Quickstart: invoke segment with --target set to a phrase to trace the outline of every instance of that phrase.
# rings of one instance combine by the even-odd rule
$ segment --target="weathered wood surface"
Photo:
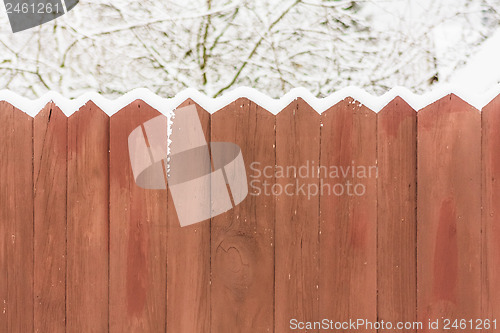
[[[348,320],[357,319],[412,322],[420,320],[426,332],[428,319],[500,319],[500,306],[498,292],[500,265],[498,216],[500,159],[500,99],[493,100],[481,113],[452,94],[417,112],[398,97],[377,114],[349,97],[320,115],[299,98],[275,116],[244,97],[211,115],[197,106],[206,141],[234,142],[241,147],[250,186],[247,198],[233,209],[189,227],[181,227],[170,191],[140,189],[132,174],[127,140],[131,131],[161,113],[141,101],[135,101],[110,118],[91,102],[68,118],[51,102],[34,119],[6,102],[0,102],[0,332],[232,332],[290,332],[290,321]],[[364,167],[373,174],[363,177],[349,173],[334,178],[313,167]],[[305,165],[310,174],[277,174],[278,167],[300,167]],[[307,184],[303,194],[296,181]],[[319,332],[317,328],[296,331]],[[196,103],[188,99],[182,106]]]
[[[481,282],[482,294],[482,317],[491,320],[496,318],[500,318],[500,291],[498,287],[500,283],[500,196],[500,129],[500,99],[498,96],[482,110],[482,227],[482,278]],[[489,332],[494,332],[494,329],[488,329]]]
[[[481,113],[454,95],[449,95],[418,112],[418,176],[417,180],[418,188],[417,208],[418,212],[417,245],[417,285],[418,293],[417,304],[419,320],[426,322],[430,319],[476,319],[481,317],[481,151]],[[446,331],[442,324],[438,331]],[[424,326],[423,331],[429,331],[428,327]]]
[[[185,227],[181,227],[175,209],[170,193],[169,192],[168,203],[168,213],[167,290],[167,332],[172,333],[182,332],[203,333],[210,329],[210,260],[211,256],[210,233],[210,220],[200,223]],[[206,141],[210,142],[210,114],[197,105],[198,114],[205,135]],[[179,106],[181,107],[192,105],[193,101],[189,100]]]
[[[109,322],[110,332],[164,332],[166,327],[166,310],[167,233],[167,194],[165,190],[149,190],[138,187],[132,175],[128,149],[128,137],[131,131],[145,122],[161,114],[142,101],[136,101],[110,118],[110,222],[110,242],[109,259],[110,263],[109,282]]]
[[[109,257],[108,253],[109,205],[102,204],[109,201],[109,117],[93,103],[89,102],[78,111],[68,118],[68,178],[67,201],[67,310],[67,331],[104,332],[108,327],[108,275]]]
[[[319,305],[320,317],[338,321],[347,321],[360,318],[373,322],[377,320],[377,180],[375,172],[377,156],[377,118],[375,113],[353,99],[347,98],[322,114],[321,149],[321,165],[343,168],[346,172],[338,177],[329,177],[324,181],[331,186],[331,193],[322,195],[320,203],[320,254]],[[360,167],[365,169],[365,175],[358,173]],[[375,332],[374,328],[362,331]]]
[[[272,196],[249,194],[245,201],[226,213],[212,218],[211,231],[211,275],[212,279],[211,290],[211,331],[223,333],[240,332],[265,332],[273,330],[274,322],[274,251],[275,201]],[[275,117],[251,101],[242,98],[237,100],[225,108],[216,112],[211,118],[211,142],[232,142],[239,145],[243,154],[247,172],[251,172],[250,163],[258,163],[262,166],[275,166]],[[256,179],[274,184],[274,177],[268,178],[262,175]]]
[[[378,165],[377,202],[378,211],[377,222],[377,244],[378,318],[387,322],[415,322],[417,318],[417,298],[416,240],[417,233],[416,214],[417,156],[416,152],[417,144],[417,114],[402,98],[396,98],[377,114],[377,161]],[[406,332],[415,332],[415,329],[407,329]],[[379,331],[392,332],[393,330],[387,329]]]
[[[34,119],[33,124],[34,164],[34,208],[33,212],[34,218],[34,332],[65,332],[66,324],[66,228],[67,176],[67,118],[55,104],[49,103]]]
[[[308,321],[318,320],[319,305],[318,301],[319,293],[318,286],[319,280],[319,195],[296,194],[302,184],[306,186],[310,184],[319,185],[319,179],[312,174],[290,173],[286,171],[277,178],[276,182],[279,186],[280,195],[276,196],[276,220],[275,305],[276,320],[275,327],[275,332],[285,332],[289,330],[289,321],[293,318],[301,318]],[[285,170],[291,166],[298,169],[311,164],[319,165],[320,153],[320,115],[300,99],[293,102],[276,116],[276,165]]]
[[[0,208],[0,331],[21,333],[33,331],[33,237],[33,119],[21,111],[4,102],[0,102],[0,197],[1,201]]]

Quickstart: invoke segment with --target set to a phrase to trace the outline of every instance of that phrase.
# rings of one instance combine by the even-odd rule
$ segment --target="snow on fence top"
[[[67,117],[79,109],[89,101],[93,101],[97,106],[110,116],[117,112],[134,101],[139,99],[144,101],[163,114],[167,115],[187,99],[191,99],[212,114],[239,98],[247,98],[275,115],[297,98],[301,98],[320,114],[347,97],[351,97],[361,104],[376,112],[378,112],[397,96],[402,97],[414,110],[419,110],[450,94],[456,95],[477,109],[480,110],[500,94],[500,85],[481,94],[471,94],[460,87],[444,85],[436,88],[430,92],[423,95],[417,95],[403,87],[396,87],[381,96],[374,96],[357,87],[347,87],[324,98],[317,98],[304,88],[295,88],[279,99],[274,99],[252,88],[246,87],[237,88],[217,98],[211,98],[194,89],[187,89],[180,92],[173,98],[163,98],[146,89],[136,89],[114,100],[110,100],[97,93],[87,93],[75,99],[68,99],[56,92],[50,92],[35,100],[28,99],[8,90],[0,90],[0,101],[5,101],[34,117],[48,102],[54,102]]]

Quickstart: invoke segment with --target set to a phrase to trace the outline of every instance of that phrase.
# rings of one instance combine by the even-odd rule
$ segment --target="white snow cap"
[[[357,87],[348,87],[340,90],[324,98],[317,98],[304,88],[295,88],[279,99],[274,99],[252,88],[240,87],[226,93],[222,97],[212,98],[207,96],[194,89],[187,89],[180,92],[173,98],[163,98],[146,89],[138,89],[131,91],[116,99],[110,100],[97,93],[87,93],[75,99],[68,99],[56,92],[50,92],[35,100],[28,99],[8,90],[0,90],[0,101],[5,101],[33,117],[48,103],[52,101],[60,108],[65,115],[69,116],[82,107],[89,101],[93,102],[107,114],[111,116],[136,100],[142,100],[158,111],[166,115],[170,115],[172,111],[187,99],[191,99],[211,114],[221,109],[239,98],[247,98],[273,114],[277,114],[297,98],[301,98],[320,114],[346,98],[350,97],[377,113],[398,96],[405,100],[413,109],[419,110],[450,94],[454,94],[479,110],[488,104],[496,97],[500,95],[500,85],[481,94],[473,93],[458,86],[448,85],[442,85],[428,93],[421,95],[415,94],[403,87],[396,87],[381,96],[374,96]]]
[[[457,71],[450,79],[450,83],[460,86],[471,93],[479,93],[487,89],[500,83],[500,29],[499,29],[482,44],[477,53],[468,60],[465,66]]]

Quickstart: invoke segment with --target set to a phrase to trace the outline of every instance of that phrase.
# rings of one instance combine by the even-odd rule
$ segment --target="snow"
[[[482,93],[470,90],[468,86],[456,84],[454,85],[441,85],[426,94],[418,95],[403,87],[396,87],[381,96],[375,96],[358,87],[348,87],[340,90],[324,98],[317,98],[308,90],[304,88],[296,88],[291,90],[279,99],[274,99],[255,89],[247,87],[240,87],[230,91],[217,98],[212,98],[194,89],[187,89],[180,92],[173,98],[163,98],[146,89],[135,89],[116,99],[108,99],[98,93],[86,93],[75,99],[69,99],[56,92],[50,92],[34,100],[23,97],[9,90],[0,90],[0,101],[5,101],[33,117],[48,103],[52,101],[60,108],[65,115],[69,116],[82,107],[89,101],[93,102],[107,114],[111,116],[120,110],[136,100],[142,100],[166,116],[170,119],[174,110],[187,99],[191,99],[212,114],[240,98],[247,98],[258,105],[275,115],[296,99],[301,98],[320,114],[344,99],[350,97],[377,113],[391,101],[398,96],[405,100],[414,110],[419,110],[450,94],[454,94],[480,110],[500,94],[500,84]]]
[[[486,90],[490,87],[500,84],[500,28],[496,32],[481,45],[480,50],[473,56],[471,58],[463,68],[459,70],[451,77],[450,82],[472,93],[479,93]]]
[[[80,2],[76,8],[62,17],[34,29],[12,34],[4,11],[0,11],[0,86],[30,98],[39,97],[50,91],[57,91],[67,98],[77,98],[87,92],[98,92],[109,98],[118,98],[135,88],[147,88],[164,98],[173,98],[174,94],[188,87],[195,88],[209,96],[218,96],[238,86],[251,86],[274,98],[279,98],[295,87],[306,87],[315,96],[326,97],[348,86],[360,87],[373,94],[381,94],[400,84],[417,93],[424,93],[437,81],[444,82],[475,52],[480,44],[499,27],[500,2],[469,0],[372,0],[368,1],[272,0],[241,1],[237,0],[192,1],[116,0],[90,0]]]
[[[14,35],[0,28],[0,85],[12,90],[0,90],[0,97],[33,117],[52,100],[68,117],[91,100],[110,116],[137,99],[144,101],[171,119],[172,111],[189,97],[212,114],[243,96],[275,115],[299,97],[320,113],[350,96],[376,113],[399,95],[415,110],[419,110],[452,92],[479,110],[500,94],[500,31],[498,27],[500,4],[468,0],[405,0],[357,1],[358,9],[348,9],[354,2],[295,1],[261,0],[252,2],[216,1],[208,9],[204,0],[183,3],[176,1],[92,1],[79,3],[77,8],[54,22]],[[205,60],[199,45],[212,47]],[[7,15],[0,10],[0,23],[7,28]],[[202,28],[206,25],[208,36],[204,41]],[[41,96],[35,100],[23,96]],[[439,78],[439,84],[434,83],[433,77]],[[465,60],[467,65],[457,70]]]

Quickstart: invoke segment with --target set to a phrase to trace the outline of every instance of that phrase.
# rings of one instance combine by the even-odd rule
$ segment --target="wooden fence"
[[[291,332],[290,320],[306,321],[363,319],[374,322],[423,322],[422,332],[429,332],[428,319],[500,319],[500,116],[500,96],[480,112],[452,94],[417,112],[398,97],[377,114],[349,98],[339,103],[320,115],[299,98],[275,116],[247,99],[239,99],[212,115],[197,107],[207,141],[230,141],[241,147],[249,175],[251,162],[271,166],[301,166],[307,163],[332,166],[377,165],[378,177],[364,179],[365,195],[250,195],[235,209],[204,222],[181,229],[172,200],[168,191],[140,189],[134,182],[128,154],[127,137],[133,129],[160,113],[138,99],[110,118],[91,101],[68,118],[53,104],[48,104],[34,119],[3,101],[0,106],[0,332],[167,332],[176,333]],[[273,184],[294,184],[296,174],[266,179]],[[300,181],[320,185],[320,179],[310,174]],[[374,332],[378,329],[367,327],[359,332]],[[295,332],[320,332],[317,328]],[[398,330],[379,328],[380,333]],[[462,332],[479,332],[475,327]],[[416,332],[414,328],[399,331]]]

